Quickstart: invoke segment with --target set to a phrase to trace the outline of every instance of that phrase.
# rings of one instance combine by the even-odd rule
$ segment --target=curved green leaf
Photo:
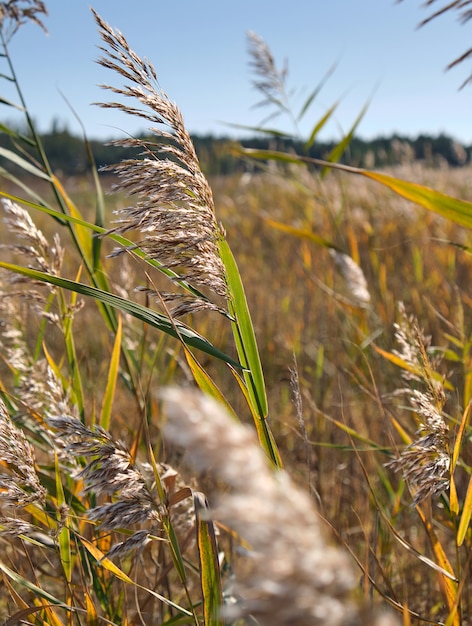
[[[99,422],[101,427],[109,431],[111,418],[113,402],[115,396],[116,384],[118,378],[122,336],[122,319],[119,315],[117,330],[108,373],[106,389],[103,401]]]
[[[313,102],[321,91],[323,87],[329,78],[334,72],[336,68],[336,64],[333,64],[328,70],[319,83],[312,91],[304,102],[296,119],[299,122],[307,112]]]
[[[254,330],[243,286],[236,262],[229,246],[226,240],[221,239],[219,243],[220,247],[220,255],[225,267],[228,286],[230,293],[228,304],[230,313],[234,319],[232,323],[233,333],[239,358],[243,367],[243,374],[247,392],[247,398],[253,417],[259,440],[275,467],[282,467],[282,461],[269,427],[267,419],[268,413],[268,406],[264,378]]]
[[[214,346],[206,339],[182,323],[174,321],[173,324],[167,317],[140,304],[102,290],[74,281],[31,269],[0,261],[0,266],[7,270],[71,291],[75,292],[122,311],[176,338],[182,339],[186,345],[196,348],[239,369],[243,366]]]
[[[0,147],[0,155],[20,167],[27,172],[45,180],[51,182],[51,178],[44,172],[33,164],[12,151],[2,147]]]
[[[220,244],[220,252],[226,271],[227,280],[231,296],[230,301],[232,311],[230,310],[236,320],[233,324],[233,329],[240,361],[245,369],[244,376],[248,385],[249,394],[260,418],[264,419],[268,413],[268,406],[263,373],[252,322],[241,278],[234,257],[226,240],[221,239]]]
[[[324,160],[285,153],[277,151],[265,150],[247,149],[240,147],[239,152],[249,157],[262,160],[275,160],[288,163],[309,163],[326,168],[331,168],[351,174],[363,176],[373,180],[389,188],[399,195],[462,226],[472,229],[472,202],[462,200],[434,190],[423,185],[399,179],[386,174],[366,170],[337,163],[330,163]]]
[[[389,188],[403,197],[460,225],[468,228],[472,228],[472,203],[452,197],[422,185],[398,179],[388,175],[364,170],[360,170],[359,173],[366,177],[376,181]]]
[[[312,130],[308,139],[305,144],[305,149],[307,150],[311,147],[314,142],[316,137],[329,120],[335,111],[338,106],[339,102],[335,102],[328,110],[322,118],[317,122]]]
[[[353,138],[355,132],[358,126],[362,120],[369,106],[369,101],[363,108],[354,122],[351,128],[341,141],[335,147],[328,156],[327,159],[328,162],[336,162],[340,159],[347,147],[351,142]],[[324,175],[329,171],[329,167],[325,167],[322,172],[322,175]]]

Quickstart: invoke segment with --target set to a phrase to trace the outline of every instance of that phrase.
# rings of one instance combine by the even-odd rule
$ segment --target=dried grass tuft
[[[219,405],[204,395],[169,388],[162,393],[168,418],[163,431],[167,438],[185,449],[186,460],[201,471],[209,472],[216,481],[224,481],[230,488],[229,493],[218,495],[213,510],[214,518],[235,531],[251,547],[244,565],[244,575],[237,579],[235,593],[242,601],[224,609],[230,619],[252,615],[262,624],[277,626],[322,624],[328,626],[365,623],[352,594],[356,585],[356,577],[345,553],[330,545],[318,513],[308,495],[295,486],[287,474],[270,468],[251,430],[230,418]]]
[[[47,33],[47,30],[40,16],[48,14],[46,4],[40,0],[7,0],[9,1],[0,3],[0,28],[4,41],[8,41],[16,32],[21,26],[30,21],[36,24]]]
[[[28,442],[23,432],[13,425],[4,402],[0,399],[0,459],[4,469],[0,474],[0,508],[5,509],[23,509],[32,502],[42,506],[45,502],[47,491],[41,484],[35,469],[35,455],[33,446]],[[15,522],[11,517],[8,521],[4,519],[0,522],[0,526],[5,526],[9,533],[14,532]]]
[[[395,353],[411,368],[403,371],[403,377],[411,386],[401,390],[408,398],[411,406],[418,418],[417,438],[402,450],[397,459],[388,464],[395,469],[402,472],[404,478],[413,488],[413,503],[418,504],[427,497],[440,494],[450,485],[450,469],[449,430],[442,413],[446,398],[441,383],[433,375],[439,361],[439,357],[429,357],[430,338],[425,336],[414,317],[407,315],[403,304],[401,302],[399,306],[401,322],[395,325],[397,341],[401,348]],[[412,382],[424,386],[424,391],[411,387]]]
[[[103,55],[98,61],[101,65],[118,73],[128,83],[121,88],[103,84],[104,88],[122,97],[137,100],[143,108],[128,106],[120,102],[99,103],[100,107],[113,108],[144,119],[153,125],[150,129],[157,140],[135,139],[131,138],[113,143],[135,147],[140,150],[143,158],[129,159],[107,168],[118,175],[120,181],[113,189],[138,198],[136,205],[116,211],[120,217],[114,232],[123,233],[134,229],[144,236],[137,243],[151,258],[179,273],[180,277],[198,286],[207,287],[217,295],[226,297],[227,291],[224,268],[219,255],[218,242],[224,235],[216,220],[212,192],[200,166],[191,138],[185,126],[180,109],[172,102],[158,84],[155,70],[149,62],[140,58],[130,47],[121,32],[113,29],[94,12],[105,47],[100,48]],[[203,302],[197,301],[197,307],[201,308]],[[124,250],[116,250],[119,255]]]

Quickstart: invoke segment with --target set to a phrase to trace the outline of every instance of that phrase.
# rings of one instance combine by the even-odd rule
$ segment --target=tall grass
[[[179,109],[158,85],[153,66],[136,55],[123,35],[94,14],[103,41],[101,63],[121,84],[106,87],[118,101],[102,104],[148,120],[154,140],[123,139],[143,156],[113,166],[116,216],[111,218],[96,170],[92,176],[95,213],[81,210],[50,167],[16,77],[7,42],[24,20],[38,20],[46,12],[43,3],[2,3],[5,74],[16,87],[29,132],[23,137],[9,128],[13,149],[1,153],[22,175],[3,170],[4,225],[0,310],[2,354],[0,420],[0,568],[2,572],[0,607],[6,623],[71,624],[395,624],[393,613],[377,613],[389,606],[403,623],[467,624],[470,620],[471,476],[469,405],[471,400],[468,230],[472,217],[464,174],[414,169],[377,173],[337,165],[364,111],[324,162],[316,164],[302,155],[247,151],[245,157],[265,159],[261,174],[207,182]],[[257,87],[271,113],[288,114],[298,134],[297,120],[309,114],[323,81],[293,113],[285,69],[279,70],[265,41],[251,33],[249,49]],[[336,109],[332,106],[305,139],[307,148]],[[414,209],[406,200],[415,200],[424,208]]]

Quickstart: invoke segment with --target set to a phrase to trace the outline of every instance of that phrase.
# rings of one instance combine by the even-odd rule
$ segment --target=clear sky
[[[367,100],[372,101],[357,133],[366,138],[397,132],[411,136],[444,132],[467,144],[472,144],[472,87],[458,88],[472,69],[467,61],[449,72],[443,71],[447,64],[472,45],[472,22],[462,27],[452,13],[436,20],[418,31],[417,24],[428,15],[420,0],[332,0],[175,0],[46,0],[50,16],[44,19],[49,31],[48,37],[34,24],[23,26],[10,43],[10,52],[30,110],[42,130],[49,129],[53,118],[66,123],[72,132],[80,133],[79,126],[61,96],[62,92],[80,117],[90,138],[103,138],[136,132],[146,127],[135,119],[91,105],[109,96],[97,85],[106,82],[120,84],[120,78],[95,63],[99,38],[89,7],[93,6],[106,21],[123,32],[132,48],[154,64],[162,87],[181,108],[190,132],[238,135],[227,124],[258,125],[267,111],[252,107],[260,99],[252,86],[247,53],[246,32],[251,29],[266,40],[279,66],[287,59],[289,66],[288,85],[295,90],[293,101],[295,110],[335,62],[337,67],[315,102],[301,129],[305,134],[337,99],[342,99],[335,120],[324,132],[323,138],[339,138],[342,129],[348,130]],[[12,119],[9,107],[1,106],[0,119]],[[11,96],[3,80],[1,95]],[[279,119],[278,126],[291,128]]]

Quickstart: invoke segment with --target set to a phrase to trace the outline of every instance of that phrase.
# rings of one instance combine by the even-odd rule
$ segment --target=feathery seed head
[[[432,391],[436,389],[437,393],[441,394],[441,384],[436,381],[432,378],[432,372],[439,365],[441,358],[438,356],[434,357],[430,355],[430,351],[431,337],[426,336],[414,316],[408,316],[403,302],[399,302],[398,307],[400,317],[400,321],[394,324],[396,340],[400,349],[392,351],[409,365],[411,369],[402,371],[402,377],[407,381],[413,380],[425,383]]]
[[[122,442],[114,440],[110,433],[98,426],[92,431],[79,420],[71,417],[63,416],[47,420],[65,442],[66,450],[73,457],[85,456],[87,460],[86,465],[76,476],[83,480],[85,485],[84,492],[92,492],[98,496],[112,496],[114,501],[99,505],[88,511],[89,520],[100,521],[101,528],[111,530],[119,528],[128,528],[130,525],[148,523],[152,525],[160,524],[162,505],[156,501],[148,486],[145,476],[133,459],[130,453]]]
[[[32,533],[37,531],[37,528],[30,523],[24,520],[19,519],[10,517],[6,517],[0,516],[0,536],[6,536],[17,537],[20,535],[29,535]]]
[[[128,82],[122,89],[106,85],[102,87],[122,97],[137,100],[143,108],[127,106],[121,102],[99,103],[102,107],[113,108],[144,119],[153,124],[150,130],[156,137],[156,141],[129,139],[113,143],[140,148],[144,158],[130,159],[108,168],[119,176],[119,182],[114,188],[138,199],[135,205],[116,211],[119,216],[118,224],[113,232],[139,231],[143,237],[136,244],[153,259],[174,270],[183,278],[196,285],[205,286],[220,296],[227,297],[227,291],[224,268],[218,252],[218,241],[224,236],[216,220],[212,192],[200,166],[191,138],[185,126],[180,110],[159,86],[153,66],[146,60],[142,60],[129,46],[122,33],[113,29],[95,13],[101,36],[106,45],[100,48],[103,55],[98,61],[101,65],[118,73]],[[169,130],[161,129],[162,124]]]
[[[11,233],[17,236],[21,243],[8,244],[2,244],[1,248],[7,248],[31,259],[29,267],[57,276],[60,272],[64,255],[64,250],[61,245],[58,235],[54,235],[54,245],[51,246],[40,229],[37,228],[29,213],[17,204],[8,199],[3,198],[1,202],[3,210],[5,213],[4,222]],[[17,282],[31,280],[22,277],[16,279]]]
[[[418,504],[427,497],[441,493],[448,487],[450,479],[450,455],[448,434],[449,430],[443,416],[442,410],[445,402],[445,394],[440,382],[432,375],[440,361],[437,356],[433,361],[429,356],[430,337],[426,337],[413,316],[407,316],[404,305],[400,303],[401,322],[395,325],[395,335],[401,349],[394,352],[412,369],[401,373],[404,380],[422,385],[424,390],[409,387],[402,390],[407,396],[412,407],[419,419],[416,439],[402,450],[397,458],[387,464],[397,471],[401,471],[403,476],[413,487],[413,503]]]
[[[39,15],[47,15],[47,9],[45,3],[40,0],[8,0],[5,2],[0,2],[0,27],[4,40],[8,41],[22,25],[30,21],[38,25],[47,33],[47,30]]]
[[[272,103],[285,97],[285,83],[288,72],[287,63],[280,71],[276,66],[274,58],[266,42],[260,36],[250,30],[247,34],[248,49],[250,57],[249,65],[254,72],[257,78],[253,80],[253,86],[264,95],[264,100],[258,104],[263,105]]]
[[[0,399],[0,458],[7,467],[8,471],[0,473],[0,506],[22,508],[33,502],[40,505],[44,504],[47,494],[46,490],[40,483],[35,467],[35,459],[34,450],[22,431],[13,425],[4,402]]]
[[[218,404],[203,395],[168,388],[162,393],[168,418],[164,428],[165,437],[183,447],[190,463],[232,487],[229,495],[219,496],[213,509],[214,517],[237,532],[251,547],[250,557],[245,564],[245,575],[237,582],[236,593],[243,598],[243,605],[237,604],[225,609],[233,619],[251,614],[262,623],[277,626],[322,624],[328,626],[363,624],[358,608],[350,596],[357,582],[346,555],[340,550],[329,545],[316,510],[308,495],[296,487],[284,472],[275,473],[262,453],[252,430],[230,418]]]
[[[370,306],[371,298],[365,276],[361,268],[349,255],[342,253],[330,248],[330,253],[346,283],[346,285],[355,304],[362,308],[367,308]]]

